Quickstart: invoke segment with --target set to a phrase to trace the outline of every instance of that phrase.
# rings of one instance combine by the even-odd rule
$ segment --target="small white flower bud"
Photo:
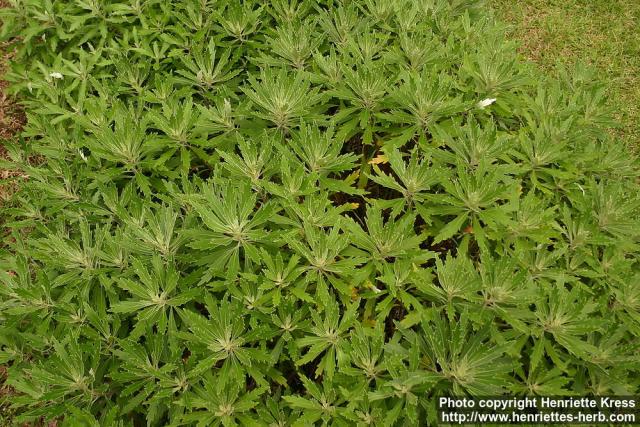
[[[478,102],[476,106],[480,109],[483,109],[488,106],[494,103],[497,100],[494,98],[488,98]]]

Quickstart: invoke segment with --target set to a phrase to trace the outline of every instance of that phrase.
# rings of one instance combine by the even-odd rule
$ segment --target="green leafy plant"
[[[1,208],[4,230],[0,252],[0,413],[11,414],[10,425],[55,419],[60,425],[176,426],[243,425],[426,425],[436,423],[435,402],[440,395],[637,394],[640,386],[639,343],[640,209],[638,162],[611,138],[601,85],[579,69],[556,80],[540,75],[520,59],[477,1],[339,0],[216,1],[83,1],[14,0],[1,13],[0,41],[13,40],[18,48],[6,77],[25,108],[29,121],[16,139],[3,142],[11,159],[0,164],[25,176],[13,198]]]

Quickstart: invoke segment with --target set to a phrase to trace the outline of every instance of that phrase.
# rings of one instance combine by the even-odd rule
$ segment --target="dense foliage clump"
[[[28,176],[3,214],[6,230],[0,276],[0,363],[6,368],[4,410],[14,413],[16,422],[56,418],[67,425],[419,425],[435,419],[435,397],[443,395],[530,395],[634,394],[640,386],[639,165],[610,138],[602,88],[579,69],[558,80],[544,79],[515,58],[514,50],[474,0],[275,0],[269,2],[222,0],[72,1],[14,0],[13,8],[2,10],[2,39],[14,39],[20,48],[8,77],[24,103],[29,121],[19,140],[7,144],[15,166]]]

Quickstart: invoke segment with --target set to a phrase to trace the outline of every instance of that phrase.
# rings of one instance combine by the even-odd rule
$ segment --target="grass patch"
[[[552,73],[558,63],[570,66],[580,62],[594,66],[599,80],[607,83],[609,103],[616,110],[617,118],[622,126],[617,135],[636,150],[640,149],[640,33],[640,3],[636,0],[523,0],[519,1],[505,0],[490,0],[489,4],[493,6],[499,19],[509,23],[509,36],[521,42],[520,52],[529,59],[540,65],[548,73]]]

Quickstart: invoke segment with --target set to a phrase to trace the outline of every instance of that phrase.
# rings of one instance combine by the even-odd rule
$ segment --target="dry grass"
[[[14,98],[7,93],[7,89],[8,83],[2,79],[2,75],[6,72],[8,62],[14,54],[14,48],[8,43],[0,43],[0,140],[11,138],[22,128],[25,122],[24,112]]]
[[[14,98],[7,93],[7,88],[8,84],[2,77],[6,71],[8,64],[15,52],[15,48],[9,43],[0,43],[0,160],[8,160],[7,152],[5,147],[4,142],[14,137],[22,128],[26,121],[24,113],[21,107]],[[0,167],[0,207],[11,197],[15,190],[15,179],[23,175],[19,171],[4,169]],[[0,0],[0,8],[7,5]]]
[[[570,66],[580,61],[595,67],[599,79],[608,83],[609,104],[616,110],[618,120],[622,126],[618,133],[622,140],[638,151],[640,147],[640,30],[640,0],[488,0],[499,19],[509,24],[511,36],[520,42],[520,53],[552,74],[558,63]]]

